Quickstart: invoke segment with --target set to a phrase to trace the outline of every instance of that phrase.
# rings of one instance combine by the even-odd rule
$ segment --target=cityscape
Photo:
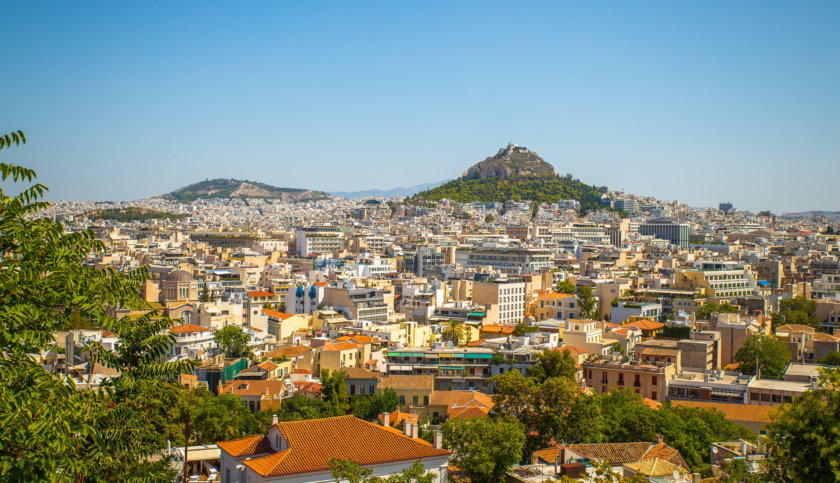
[[[632,15],[564,5],[395,6],[262,5],[227,22],[208,5],[177,2],[169,20],[131,4],[71,13],[62,6],[16,7],[13,34],[65,36],[81,49],[60,62],[37,43],[20,49],[42,56],[5,82],[36,106],[14,99],[0,129],[0,477],[3,481],[287,482],[650,482],[659,483],[840,481],[840,209],[837,205],[837,142],[818,121],[837,113],[836,90],[813,79],[807,104],[812,146],[788,161],[743,154],[800,150],[797,126],[771,141],[769,133],[798,119],[757,115],[736,139],[707,137],[732,118],[702,124],[705,90],[683,106],[690,122],[655,104],[635,111],[640,124],[624,126],[638,136],[644,123],[696,125],[698,152],[673,159],[660,144],[688,142],[673,132],[627,142],[619,113],[592,131],[571,129],[567,144],[533,97],[555,54],[573,63],[583,61],[546,38],[553,19],[587,20],[610,40],[609,54],[562,30],[600,66],[637,46],[650,54],[649,77],[629,68],[627,87],[680,64],[655,37],[609,38],[610,29],[652,26],[664,15],[688,30],[666,34],[696,56],[694,66],[725,65],[737,78],[738,54],[696,48],[698,22],[730,40],[748,14],[757,13],[755,36],[780,23],[803,35],[790,50],[817,64],[824,51],[805,49],[812,35],[836,47],[837,32],[826,33],[837,6],[821,5],[806,13],[778,7],[714,5],[738,21],[716,23],[690,6]],[[523,48],[535,79],[494,87],[499,119],[469,112],[463,81],[487,88],[457,66],[493,60],[512,46]],[[259,50],[275,40],[298,65],[275,78],[268,57],[243,81],[238,70],[216,70],[216,56],[245,45]],[[424,124],[417,137],[441,135],[434,143],[407,138],[381,95],[430,95],[447,97],[444,104],[404,101],[404,115]],[[498,13],[519,8],[498,40],[477,48],[474,26],[460,32],[439,15],[507,24]],[[340,89],[320,69],[337,59],[350,48],[372,73],[342,72]],[[266,82],[296,83],[296,94],[277,102]],[[147,116],[191,99],[160,116],[160,140],[147,136]],[[336,128],[343,102],[362,105],[358,119]],[[774,56],[784,48],[744,40],[734,47]],[[768,89],[802,89],[804,78],[768,79]],[[403,62],[417,65],[421,84],[392,74]],[[233,104],[214,93],[215,81],[244,92]],[[199,57],[145,53],[169,42]],[[110,87],[77,85],[82,71],[103,77]],[[613,148],[581,155],[591,135]],[[203,128],[215,124],[232,129],[212,132],[217,148],[208,148]],[[818,68],[820,79],[837,74],[836,58]],[[29,83],[29,76],[61,68],[61,76]],[[178,75],[213,78],[182,89]],[[295,43],[288,38],[307,30],[324,37]],[[265,133],[274,115],[289,132]],[[74,56],[89,55],[100,63],[71,66]],[[411,35],[425,25],[445,40]],[[413,47],[396,57],[381,42]],[[524,70],[525,64],[509,59],[498,70]],[[749,112],[752,100],[724,98]],[[174,90],[150,96],[157,82]],[[241,143],[235,157],[223,145]],[[79,115],[64,116],[74,102]],[[122,69],[136,69],[133,82]]]

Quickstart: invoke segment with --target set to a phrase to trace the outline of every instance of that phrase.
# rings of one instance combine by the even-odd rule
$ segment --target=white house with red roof
[[[447,469],[451,452],[442,448],[442,436],[437,433],[432,444],[418,438],[413,430],[401,431],[390,426],[386,418],[382,426],[350,416],[335,417],[301,421],[274,423],[265,434],[216,443],[221,450],[221,473],[222,483],[252,483],[283,482],[294,483],[335,481],[328,465],[331,459],[352,461],[372,471],[372,476],[385,477],[399,473],[419,460],[426,470],[435,474],[439,483],[447,482]],[[407,423],[406,427],[417,427]]]
[[[185,324],[169,329],[175,338],[175,343],[170,350],[170,356],[192,358],[196,357],[199,353],[204,352],[211,348],[215,347],[215,343],[214,338],[215,330],[213,329],[192,324]]]

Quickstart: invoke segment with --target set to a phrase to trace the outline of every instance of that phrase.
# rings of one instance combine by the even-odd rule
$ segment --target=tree
[[[421,461],[415,461],[412,466],[403,470],[398,474],[392,475],[386,478],[376,477],[372,476],[372,470],[368,468],[362,468],[357,462],[346,460],[333,459],[329,460],[328,465],[336,482],[348,481],[350,483],[433,483],[437,480],[437,476],[431,472],[427,472]]]
[[[378,392],[372,395],[362,395],[352,396],[352,413],[357,417],[364,420],[371,421],[377,419],[378,415],[384,412],[394,412],[399,406],[399,397],[393,389],[388,388],[381,392]]]
[[[597,428],[591,422],[599,417],[597,405],[592,404],[591,396],[584,394],[579,386],[573,381],[564,377],[556,377],[540,382],[535,378],[524,378],[519,371],[510,371],[491,378],[497,390],[493,397],[495,413],[520,422],[524,426],[526,434],[525,452],[523,458],[527,459],[533,451],[547,447],[550,441],[564,441],[587,442],[596,440],[594,432]]]
[[[494,221],[495,217],[494,215],[490,214],[489,214],[485,216],[484,221],[484,222],[489,224],[490,223]]]
[[[199,301],[204,302],[211,302],[213,301],[213,297],[210,293],[209,287],[208,287],[206,283],[204,285],[200,296]]]
[[[820,389],[809,391],[794,399],[793,403],[781,406],[771,423],[767,427],[768,449],[767,468],[772,481],[792,482],[797,481],[840,481],[840,467],[837,456],[840,452],[840,390],[840,371],[833,369],[822,373]]]
[[[574,295],[576,292],[576,285],[567,280],[563,280],[557,284],[556,289],[557,292],[565,294]]]
[[[542,382],[550,378],[561,377],[574,380],[576,369],[576,362],[568,349],[561,350],[559,349],[547,349],[537,354],[535,364],[527,370],[527,375]]]
[[[695,318],[702,320],[707,320],[717,313],[737,313],[738,309],[730,304],[726,303],[720,305],[715,302],[709,302],[698,309],[695,313]]]
[[[459,321],[455,320],[449,320],[444,326],[443,330],[441,331],[441,335],[447,340],[452,341],[456,345],[458,345],[460,340],[464,339],[466,329],[463,323]]]
[[[819,363],[835,366],[840,366],[840,352],[834,351],[827,354],[820,359]]]
[[[463,470],[472,482],[503,482],[509,468],[521,460],[525,441],[525,433],[522,425],[518,422],[503,418],[474,418],[468,419],[454,418],[446,421],[443,426],[444,438],[444,446],[454,453],[450,463]]]
[[[218,330],[214,335],[214,340],[227,357],[233,358],[241,356],[248,351],[248,346],[251,336],[240,327],[235,325],[228,325]]]
[[[521,321],[516,324],[516,326],[512,334],[514,336],[523,336],[528,333],[537,332],[540,330],[538,326],[529,326],[525,321]]]
[[[278,416],[278,419],[282,421],[294,421],[316,419],[331,416],[327,409],[326,405],[321,399],[308,397],[302,394],[296,394],[289,398],[283,399]]]
[[[208,399],[204,403],[197,407],[192,417],[194,430],[196,434],[196,439],[202,444],[211,444],[219,441],[223,441],[260,433],[263,429],[256,417],[243,405],[242,401],[238,396],[231,394],[222,394]]]
[[[814,327],[819,327],[820,321],[816,314],[817,306],[817,302],[803,297],[793,297],[793,298],[781,300],[779,304],[779,313],[772,315],[771,319],[773,328],[785,324],[797,324],[808,325]]]
[[[596,305],[596,301],[593,295],[592,288],[588,285],[584,285],[579,288],[577,298],[580,311],[580,317],[585,320],[592,320],[598,318],[598,311]]]
[[[149,458],[163,450],[159,435],[148,433],[147,411],[141,398],[149,387],[147,382],[172,379],[194,367],[194,361],[162,362],[175,340],[169,329],[174,321],[151,312],[137,319],[110,316],[108,307],[149,308],[139,295],[142,284],[150,277],[146,268],[122,273],[111,268],[99,269],[85,264],[89,255],[104,252],[106,248],[90,230],[65,234],[63,225],[36,215],[50,204],[41,200],[48,188],[36,182],[13,197],[0,190],[0,362],[0,420],[4,429],[0,434],[0,479],[7,481],[81,480],[92,479],[119,481],[142,476],[150,480],[172,480],[172,471],[167,458],[152,463]],[[54,333],[70,329],[81,319],[91,326],[117,334],[119,352],[106,351],[100,342],[88,341],[82,349],[89,356],[88,368],[98,365],[115,369],[120,375],[102,381],[96,390],[76,390],[76,385],[91,382],[91,371],[76,380],[55,372],[57,356],[63,349],[55,344]],[[0,182],[33,183],[37,175],[32,169],[0,162]],[[0,136],[0,151],[27,143],[24,134],[19,131]],[[32,354],[46,354],[47,371]]]
[[[771,336],[767,336],[763,334],[759,334],[751,337],[746,340],[743,345],[736,353],[734,360],[741,363],[741,371],[746,374],[756,374],[757,370],[756,364],[757,362],[762,374],[774,377],[781,376],[787,366],[791,360],[791,354],[789,349],[785,343]]]
[[[322,369],[320,378],[322,387],[321,392],[323,400],[325,404],[327,413],[331,416],[341,416],[350,413],[350,403],[348,390],[345,382],[346,373],[341,371],[331,371],[327,369]]]

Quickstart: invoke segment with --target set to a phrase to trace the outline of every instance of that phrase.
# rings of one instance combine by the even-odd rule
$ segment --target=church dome
[[[183,270],[176,270],[169,273],[166,279],[167,282],[191,282],[195,281],[192,275],[187,272]]]

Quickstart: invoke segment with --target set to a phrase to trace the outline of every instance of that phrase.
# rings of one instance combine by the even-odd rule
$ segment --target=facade
[[[551,251],[539,249],[518,249],[477,249],[466,251],[459,250],[455,258],[462,266],[471,267],[489,266],[509,275],[523,275],[537,273],[541,270],[552,268],[551,257]]]
[[[413,251],[408,251],[403,253],[403,271],[413,273],[419,277],[425,277],[430,270],[439,269],[444,263],[444,253],[433,247],[423,247]]]
[[[664,401],[668,393],[667,381],[677,374],[676,364],[644,364],[637,361],[623,362],[604,360],[583,362],[582,367],[587,385],[591,386],[595,391],[603,393],[616,388],[623,388],[632,390],[643,397],[657,401]]]
[[[354,288],[350,289],[333,287],[326,287],[324,291],[324,304],[344,313],[349,319],[370,321],[376,323],[383,323],[387,321],[388,307],[385,303],[383,291],[372,288]]]
[[[732,297],[746,297],[755,293],[756,282],[743,263],[737,262],[714,262],[703,261],[695,262],[693,269],[680,271],[675,274],[674,284],[676,288],[689,290],[704,289],[708,297]]]
[[[436,434],[434,445],[411,435],[407,435],[393,428],[364,421],[351,416],[336,417],[294,422],[274,422],[266,433],[249,437],[217,443],[221,451],[220,475],[222,483],[313,482],[326,482],[335,481],[327,463],[333,459],[354,461],[363,467],[371,470],[373,476],[386,477],[396,474],[419,460],[426,470],[435,474],[439,483],[447,482],[447,468],[451,452],[442,449],[442,438]]]
[[[298,254],[302,257],[307,257],[319,255],[328,255],[339,249],[344,247],[346,240],[339,226],[319,226],[313,227],[299,228],[296,233],[296,247]]]
[[[666,219],[649,220],[639,226],[639,234],[653,236],[660,239],[668,240],[671,244],[683,249],[688,247],[691,228],[689,224],[682,224]]]
[[[161,293],[162,297],[166,303],[185,301],[199,301],[198,283],[192,275],[183,270],[175,270],[169,274],[162,283],[162,289]]]
[[[481,282],[477,281],[473,284],[473,300],[475,304],[492,305],[498,305],[499,323],[505,324],[512,323],[518,323],[524,320],[526,307],[525,300],[525,283],[516,277],[512,279],[498,279]]]
[[[492,376],[493,354],[493,349],[475,348],[427,348],[415,347],[404,349],[392,349],[387,352],[388,360],[388,375],[426,375],[434,377],[434,388],[439,389],[490,391],[490,386],[486,379]]]
[[[536,299],[529,306],[529,312],[538,322],[553,318],[559,320],[576,319],[580,317],[580,309],[575,295],[563,294],[553,291],[537,292]]]

